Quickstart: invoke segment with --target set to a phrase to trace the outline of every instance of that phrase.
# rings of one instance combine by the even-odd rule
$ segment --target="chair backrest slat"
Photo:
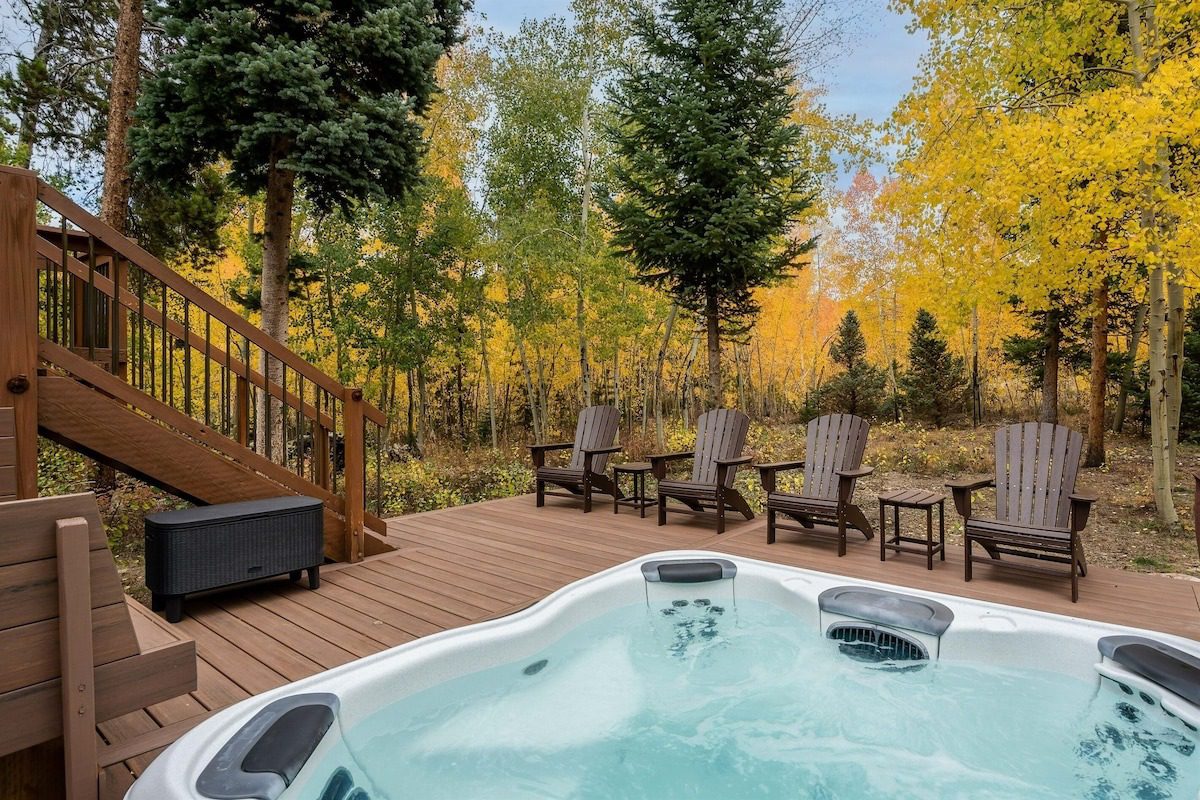
[[[574,439],[574,445],[569,465],[572,469],[582,469],[584,465],[584,449],[597,449],[612,446],[616,439],[619,423],[619,412],[614,406],[598,405],[584,408],[580,412]],[[604,473],[609,459],[608,454],[594,456],[592,463],[593,472]]]
[[[998,430],[995,437],[997,519],[1035,528],[1053,527],[1066,528],[1069,516],[1069,496],[1074,490],[1082,447],[1082,435],[1066,426],[1031,422],[1010,425]]]
[[[732,409],[715,409],[701,415],[697,422],[697,434],[692,476],[692,482],[715,485],[718,475],[717,460],[735,458],[741,455],[745,446],[749,425],[749,418],[742,412]],[[725,482],[726,487],[732,487],[735,471],[730,469]]]
[[[837,500],[839,482],[838,471],[856,469],[861,467],[869,430],[869,423],[858,416],[847,414],[831,414],[819,417],[810,421],[807,428],[804,479],[802,496],[815,498]]]

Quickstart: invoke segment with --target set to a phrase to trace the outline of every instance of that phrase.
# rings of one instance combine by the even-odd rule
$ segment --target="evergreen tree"
[[[915,418],[931,422],[939,428],[965,408],[969,386],[964,359],[950,353],[947,341],[941,334],[934,316],[925,309],[919,309],[909,335],[909,367],[901,378],[905,409]]]
[[[229,161],[231,184],[248,196],[265,190],[260,306],[262,330],[286,345],[289,323],[289,262],[296,191],[299,187],[320,211],[366,198],[400,196],[419,179],[423,140],[418,116],[426,110],[436,88],[435,67],[443,52],[458,40],[457,29],[469,0],[366,0],[356,3],[337,3],[332,0],[165,0],[149,15],[179,47],[164,58],[161,69],[146,80],[131,134],[134,172],[144,180],[184,187],[198,170],[221,158]],[[282,378],[282,363],[267,359],[267,377],[278,383]],[[260,422],[268,416],[265,395],[256,412]]]
[[[830,347],[830,358],[842,370],[821,388],[821,404],[826,410],[853,414],[868,417],[877,411],[885,395],[886,377],[885,372],[866,360],[866,344],[857,314],[852,310],[847,312],[839,323],[835,338]]]
[[[813,200],[814,179],[802,165],[802,129],[789,119],[793,109],[792,74],[785,34],[778,18],[782,0],[665,0],[660,4],[638,3],[631,21],[636,56],[622,67],[611,93],[616,121],[609,129],[617,161],[612,172],[616,194],[602,203],[613,222],[615,247],[632,258],[642,282],[665,289],[682,308],[703,315],[707,328],[709,405],[718,405],[721,397],[720,332],[722,323],[741,325],[758,310],[751,291],[785,276],[813,242],[784,239]]]
[[[262,328],[283,343],[288,335],[288,262],[292,230],[293,199],[298,186],[322,209],[364,198],[400,195],[418,179],[422,144],[418,115],[426,109],[436,88],[434,69],[442,53],[454,43],[467,0],[371,0],[347,5],[326,0],[223,0],[201,3],[190,0],[165,0],[150,16],[180,46],[165,58],[161,70],[146,81],[132,134],[135,169],[144,179],[185,186],[198,170],[219,159],[229,159],[231,184],[245,195],[266,190],[262,282]]]

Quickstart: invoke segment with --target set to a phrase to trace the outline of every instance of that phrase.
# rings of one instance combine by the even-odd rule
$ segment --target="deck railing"
[[[330,493],[326,503],[346,518],[350,560],[363,557],[363,526],[383,532],[381,472],[387,421],[384,413],[363,399],[362,390],[342,385],[40,179],[36,182],[40,220],[34,237],[39,351],[41,359],[69,372],[84,363],[99,366],[128,386],[229,440],[220,449],[250,450],[276,467],[269,476],[288,484],[280,469]]]

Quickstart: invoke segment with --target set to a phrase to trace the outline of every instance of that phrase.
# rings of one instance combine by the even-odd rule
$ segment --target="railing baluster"
[[[145,271],[139,268],[138,275],[138,348],[139,352],[138,373],[138,388],[144,390],[145,386],[145,361],[146,357],[145,348],[145,283],[146,275]]]
[[[168,308],[168,288],[165,282],[160,281],[162,287],[161,304],[161,339],[159,356],[162,360],[161,369],[161,393],[158,399],[167,403],[168,393],[168,370],[167,366],[168,352],[167,332]]]
[[[204,425],[211,427],[211,342],[211,315],[205,312],[204,373],[203,377],[204,389]]]
[[[298,381],[298,394],[299,400],[297,412],[296,440],[296,456],[297,474],[304,478],[304,457],[303,436],[305,427],[304,422],[305,417],[303,413],[305,381],[303,374],[299,374]]]
[[[124,282],[123,278],[122,259],[114,253],[110,269],[113,288],[113,297],[107,302],[110,325],[109,341],[110,357],[110,372],[117,376],[120,372],[120,347],[122,336],[121,314],[119,312],[119,301],[120,289]]]
[[[94,237],[88,235],[88,275],[87,284],[84,290],[84,330],[89,361],[95,362],[95,302],[94,281],[96,268],[95,247]]]
[[[274,460],[273,439],[272,408],[273,404],[272,400],[270,376],[270,354],[263,350],[263,366],[265,398],[263,403],[264,409],[264,424],[266,429],[263,433],[265,444],[265,454],[268,459]]]
[[[183,299],[183,345],[182,350],[184,378],[184,402],[185,412],[188,416],[192,415],[191,349],[190,334],[190,302],[186,295]]]
[[[382,439],[383,429],[372,422],[376,432],[375,440],[376,444],[375,449],[375,508],[377,516],[382,516],[382,486],[381,471],[383,443]]]
[[[231,379],[230,368],[230,358],[231,336],[229,327],[226,323],[225,328],[224,362],[222,370],[221,397],[221,422],[223,435],[230,436],[229,418],[230,388]]]

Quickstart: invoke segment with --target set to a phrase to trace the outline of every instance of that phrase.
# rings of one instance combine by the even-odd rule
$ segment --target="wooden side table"
[[[944,495],[919,489],[903,489],[879,496],[880,518],[880,559],[885,562],[887,550],[926,555],[927,569],[933,570],[934,553],[940,554],[940,560],[945,561]],[[900,527],[900,508],[924,509],[926,513],[926,537],[902,535]],[[936,505],[939,516],[939,536],[936,544],[933,538],[932,511]],[[890,540],[886,530],[886,508],[891,506],[894,531]]]
[[[646,499],[646,475],[652,471],[652,465],[646,462],[631,462],[613,466],[614,501],[612,510],[617,513],[620,505],[625,504],[638,509],[641,517],[645,519],[645,509],[655,504],[654,500]],[[620,478],[622,474],[632,475],[632,494],[621,497]]]

